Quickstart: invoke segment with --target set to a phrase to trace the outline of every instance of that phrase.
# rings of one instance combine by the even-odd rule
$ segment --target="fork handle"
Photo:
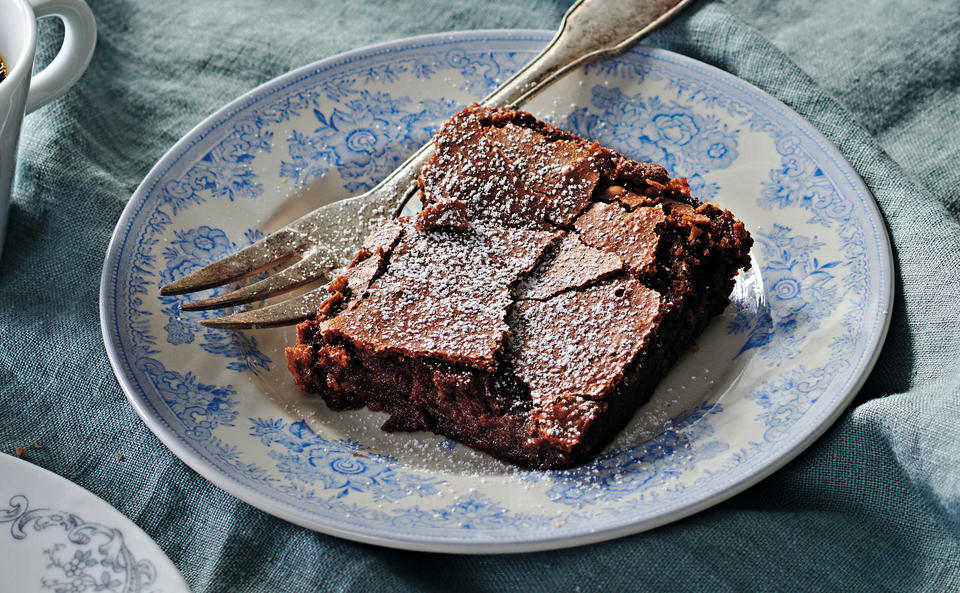
[[[507,81],[482,101],[486,106],[518,108],[567,72],[597,57],[619,53],[627,49],[676,14],[693,0],[579,0],[566,12],[556,35],[540,53]],[[392,211],[395,217],[416,190],[414,184],[421,168],[433,152],[433,145],[428,142],[389,175],[380,185],[392,185],[393,191],[380,193],[386,198],[383,204],[385,211]]]
[[[685,7],[692,0],[578,0],[565,14],[557,33],[548,45],[532,60],[505,83],[482,101],[486,106],[517,108],[569,71],[599,57],[623,52]]]

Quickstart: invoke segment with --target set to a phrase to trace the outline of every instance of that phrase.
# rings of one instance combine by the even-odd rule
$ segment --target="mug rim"
[[[37,26],[35,13],[33,8],[27,0],[0,0],[0,11],[5,2],[11,3],[14,11],[19,12],[19,16],[25,20],[27,28],[26,42],[21,49],[26,49],[17,56],[16,61],[11,61],[4,57],[4,61],[7,66],[7,74],[0,86],[0,93],[7,87],[12,88],[18,85],[23,79],[32,74],[33,63],[37,39]]]

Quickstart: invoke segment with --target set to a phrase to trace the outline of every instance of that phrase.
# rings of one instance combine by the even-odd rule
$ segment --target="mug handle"
[[[91,10],[83,0],[28,0],[32,6],[37,18],[51,16],[59,17],[64,23],[65,33],[62,47],[51,63],[35,76],[31,83],[26,103],[26,113],[31,112],[61,95],[67,90],[81,77],[90,61],[96,44],[96,24]]]

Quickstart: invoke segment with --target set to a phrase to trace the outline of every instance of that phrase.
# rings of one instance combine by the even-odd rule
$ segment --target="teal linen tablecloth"
[[[875,194],[888,226],[896,258],[896,300],[890,332],[875,369],[847,412],[815,445],[773,476],[722,504],[678,522],[635,536],[573,549],[511,556],[457,556],[396,551],[340,540],[286,523],[237,500],[193,472],[154,437],[126,401],[111,371],[100,334],[97,303],[100,269],[113,226],[138,183],[165,151],[206,115],[251,88],[295,67],[363,45],[422,33],[483,28],[554,28],[568,3],[447,0],[412,2],[278,0],[270,3],[228,0],[176,1],[90,0],[100,28],[97,51],[86,75],[68,95],[26,118],[0,279],[0,451],[27,445],[27,459],[92,490],[134,521],[159,543],[196,592],[407,591],[960,591],[960,192],[960,9],[956,2],[899,2],[895,0],[741,0],[700,3],[646,41],[720,67],[776,96],[805,117],[837,145]],[[50,57],[56,44],[57,25],[44,23],[41,56]]]

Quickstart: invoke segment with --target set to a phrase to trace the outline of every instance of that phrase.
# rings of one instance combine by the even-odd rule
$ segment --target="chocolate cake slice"
[[[650,395],[660,379],[714,317],[726,307],[738,269],[747,269],[752,238],[730,212],[691,197],[684,179],[671,179],[661,166],[637,162],[518,111],[471,106],[454,116],[435,136],[436,153],[422,168],[419,180],[423,212],[386,223],[370,236],[344,275],[337,279],[316,318],[298,325],[298,343],[287,349],[288,366],[300,388],[317,393],[335,410],[365,406],[391,414],[382,428],[392,431],[433,431],[512,463],[541,469],[566,467],[587,460],[609,442]]]

